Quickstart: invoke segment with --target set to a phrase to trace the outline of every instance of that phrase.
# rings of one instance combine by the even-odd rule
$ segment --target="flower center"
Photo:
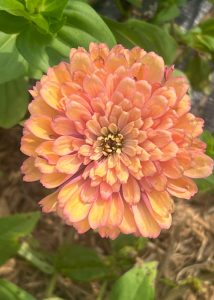
[[[101,136],[98,139],[100,142],[101,149],[104,156],[107,156],[114,153],[121,153],[121,151],[123,143],[123,135],[119,133],[113,133],[109,132],[107,135]]]

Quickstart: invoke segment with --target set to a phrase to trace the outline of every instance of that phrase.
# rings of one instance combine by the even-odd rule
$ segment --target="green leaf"
[[[27,86],[27,82],[23,79],[25,78],[18,78],[18,79],[0,84],[0,96],[1,94],[0,101],[0,127],[7,128],[9,128],[17,124],[24,116],[27,110],[28,101]]]
[[[64,15],[68,18],[67,19],[66,23],[71,27],[87,34],[100,42],[106,43],[110,47],[114,46],[116,43],[114,36],[100,16],[99,16],[93,8],[86,3],[83,2],[70,0],[64,11]],[[79,45],[83,45],[81,44],[86,42],[84,42],[84,37],[81,39],[79,39]]]
[[[148,300],[154,300],[155,296],[154,282],[156,275],[156,270],[157,262],[148,262],[141,265],[143,266],[137,266],[133,268],[120,277],[116,282],[113,287],[112,291],[110,295],[110,300],[143,300],[141,299]]]
[[[18,49],[22,55],[28,62],[30,64],[38,69],[42,70],[42,71],[46,72],[49,66],[49,59],[45,48],[50,42],[52,40],[50,36],[42,34],[36,30],[32,25],[31,27],[29,27],[24,31],[20,33],[17,39],[17,43],[16,44]]]
[[[6,280],[2,279],[0,279],[0,299],[3,300],[37,300],[33,296],[24,290],[20,288],[14,284]]]
[[[127,2],[128,2],[134,6],[138,7],[136,8],[141,8],[143,3],[143,0],[127,0]]]
[[[2,10],[7,11],[7,12],[17,16],[21,16],[28,17],[28,13],[26,12],[25,7],[19,0],[0,0],[0,10]]]
[[[33,23],[37,25],[38,29],[43,33],[45,34],[46,32],[46,34],[50,33],[49,24],[45,18],[40,14],[34,14],[36,15],[31,15],[29,18]]]
[[[62,14],[63,10],[66,5],[68,1],[69,0],[33,0],[35,1],[29,0],[25,0],[26,6],[28,10],[32,13],[42,13],[46,15],[53,16],[60,18],[61,14]]]
[[[81,46],[87,49],[90,42],[98,42],[98,40],[91,35],[79,29],[64,25],[59,31],[56,38],[52,40],[51,47],[55,50],[61,55],[67,58],[69,57],[69,55],[71,48],[75,48]]]
[[[123,248],[129,246],[131,246],[137,249],[138,250],[142,250],[145,246],[147,242],[147,239],[145,238],[138,238],[132,235],[125,235],[121,234],[117,239],[113,240],[111,240],[111,245],[114,251],[118,252],[119,251]]]
[[[199,191],[204,192],[213,192],[214,190],[214,174],[213,174],[208,177],[203,179],[196,179],[196,181]],[[214,135],[210,132],[207,130],[205,130],[201,136],[202,141],[203,141],[207,144],[206,153],[209,156],[214,159]]]
[[[86,282],[84,281],[91,281],[97,279],[103,278],[109,275],[109,269],[99,257],[95,251],[89,248],[84,247],[79,245],[72,245],[68,246],[64,246],[60,248],[55,258],[55,266],[57,270],[65,276],[67,276],[74,280]]]
[[[40,250],[38,251],[36,251],[30,247],[30,246],[27,242],[23,242],[19,250],[18,249],[18,254],[23,258],[29,262],[34,266],[41,271],[46,274],[53,274],[55,270],[53,266],[48,262],[46,257],[45,256]]]
[[[11,35],[6,34],[2,32],[0,32],[0,84],[17,78],[24,75],[26,73],[27,65],[26,61],[24,59],[19,53],[16,47],[16,36],[15,34]]]
[[[213,174],[208,177],[203,179],[196,179],[196,183],[200,192],[214,192],[214,174]]]
[[[28,21],[22,17],[12,15],[5,11],[0,10],[0,31],[2,31],[9,34],[13,33],[17,33],[24,29],[26,25],[27,27],[28,25]]]
[[[210,62],[206,56],[198,55],[196,52],[189,60],[187,65],[186,68],[186,72],[191,84],[191,85],[195,90],[202,91],[207,94],[209,94],[211,86],[211,85],[208,79],[211,72]]]
[[[40,215],[38,212],[32,212],[34,213],[18,214],[12,216],[4,217],[3,216],[0,220],[0,264],[4,263],[7,260],[11,257],[16,254],[20,246],[20,238],[22,238],[30,234],[33,230],[37,223],[39,219]],[[13,107],[17,107],[17,105]],[[0,299],[2,299],[1,296]]]
[[[192,29],[186,34],[184,34],[182,38],[185,43],[190,47],[194,49],[198,49],[198,50],[210,53],[214,53],[214,18],[212,18],[200,24]]]
[[[208,155],[214,159],[214,135],[212,133],[207,130],[205,130],[201,136],[202,141],[203,141],[207,144],[206,153]]]
[[[179,14],[179,9],[177,5],[175,4],[166,7],[160,10],[152,21],[153,23],[157,24],[161,24],[165,22],[168,22],[176,18]]]
[[[214,36],[214,18],[211,18],[199,24],[199,26],[201,29],[203,33],[203,34],[207,35]]]
[[[146,22],[133,19],[128,20],[127,22],[121,23],[105,18],[104,19],[114,34],[116,38],[118,43],[120,43],[126,47],[129,48],[136,46],[143,48],[147,51],[153,51],[162,56],[167,64],[171,64],[175,57],[177,46],[176,41],[166,32],[157,26]]]

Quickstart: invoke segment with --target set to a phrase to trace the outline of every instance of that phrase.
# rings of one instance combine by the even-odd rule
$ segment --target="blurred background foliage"
[[[118,42],[128,48],[139,46],[148,51],[154,51],[163,57],[167,65],[175,65],[177,73],[182,72],[187,76],[191,86],[191,93],[197,92],[209,96],[213,91],[214,24],[213,11],[213,1],[205,1],[208,9],[195,21],[186,25],[180,15],[187,5],[188,0],[165,0],[153,1],[131,0],[117,0],[113,1],[89,0],[0,0],[0,127],[7,129],[21,122],[26,116],[28,104],[30,100],[27,90],[46,72],[49,66],[53,66],[61,61],[68,61],[70,48],[81,46],[88,48],[89,42],[105,42],[110,48]],[[8,259],[15,256],[26,261],[47,276],[49,280],[43,299],[56,300],[62,299],[54,294],[56,283],[59,278],[66,278],[86,284],[93,281],[100,281],[100,288],[97,294],[97,300],[107,299],[114,300],[141,300],[151,300],[155,298],[155,291],[154,284],[157,273],[157,265],[156,261],[144,262],[139,258],[146,247],[147,240],[130,236],[121,236],[110,244],[110,248],[104,253],[100,253],[95,249],[75,244],[64,244],[51,253],[46,253],[31,234],[40,218],[40,214],[36,212],[5,217],[0,219],[0,265],[4,264]],[[35,300],[35,297],[11,282],[0,278],[0,300]],[[214,174],[206,179],[196,180],[201,193],[213,193],[214,185]],[[201,138],[208,144],[207,154],[214,158],[214,137],[211,132],[205,131]],[[182,284],[192,284],[191,280]]]

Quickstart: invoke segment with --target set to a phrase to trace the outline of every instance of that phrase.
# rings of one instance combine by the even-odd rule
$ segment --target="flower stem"
[[[57,273],[54,273],[50,279],[50,280],[47,287],[45,294],[46,299],[47,298],[52,296],[54,292],[56,286],[57,278]]]

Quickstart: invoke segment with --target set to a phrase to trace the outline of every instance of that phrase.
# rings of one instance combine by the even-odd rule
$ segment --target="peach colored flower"
[[[31,117],[26,121],[21,146],[21,151],[30,157],[23,163],[22,170],[25,182],[38,180],[47,188],[56,190],[39,202],[44,212],[56,212],[66,223],[75,227],[79,233],[84,233],[91,228],[98,231],[102,237],[116,238],[120,233],[156,238],[162,230],[170,227],[173,208],[172,196],[189,199],[197,192],[196,184],[189,178],[201,178],[212,174],[213,160],[204,154],[205,144],[197,138],[202,132],[203,120],[190,113],[190,98],[187,93],[188,84],[185,78],[173,76],[173,68],[165,67],[163,59],[154,53],[145,51],[137,47],[128,50],[119,45],[110,50],[105,44],[90,43],[89,52],[82,48],[71,50],[69,63],[62,62],[48,71],[30,92],[34,99],[29,106]]]

